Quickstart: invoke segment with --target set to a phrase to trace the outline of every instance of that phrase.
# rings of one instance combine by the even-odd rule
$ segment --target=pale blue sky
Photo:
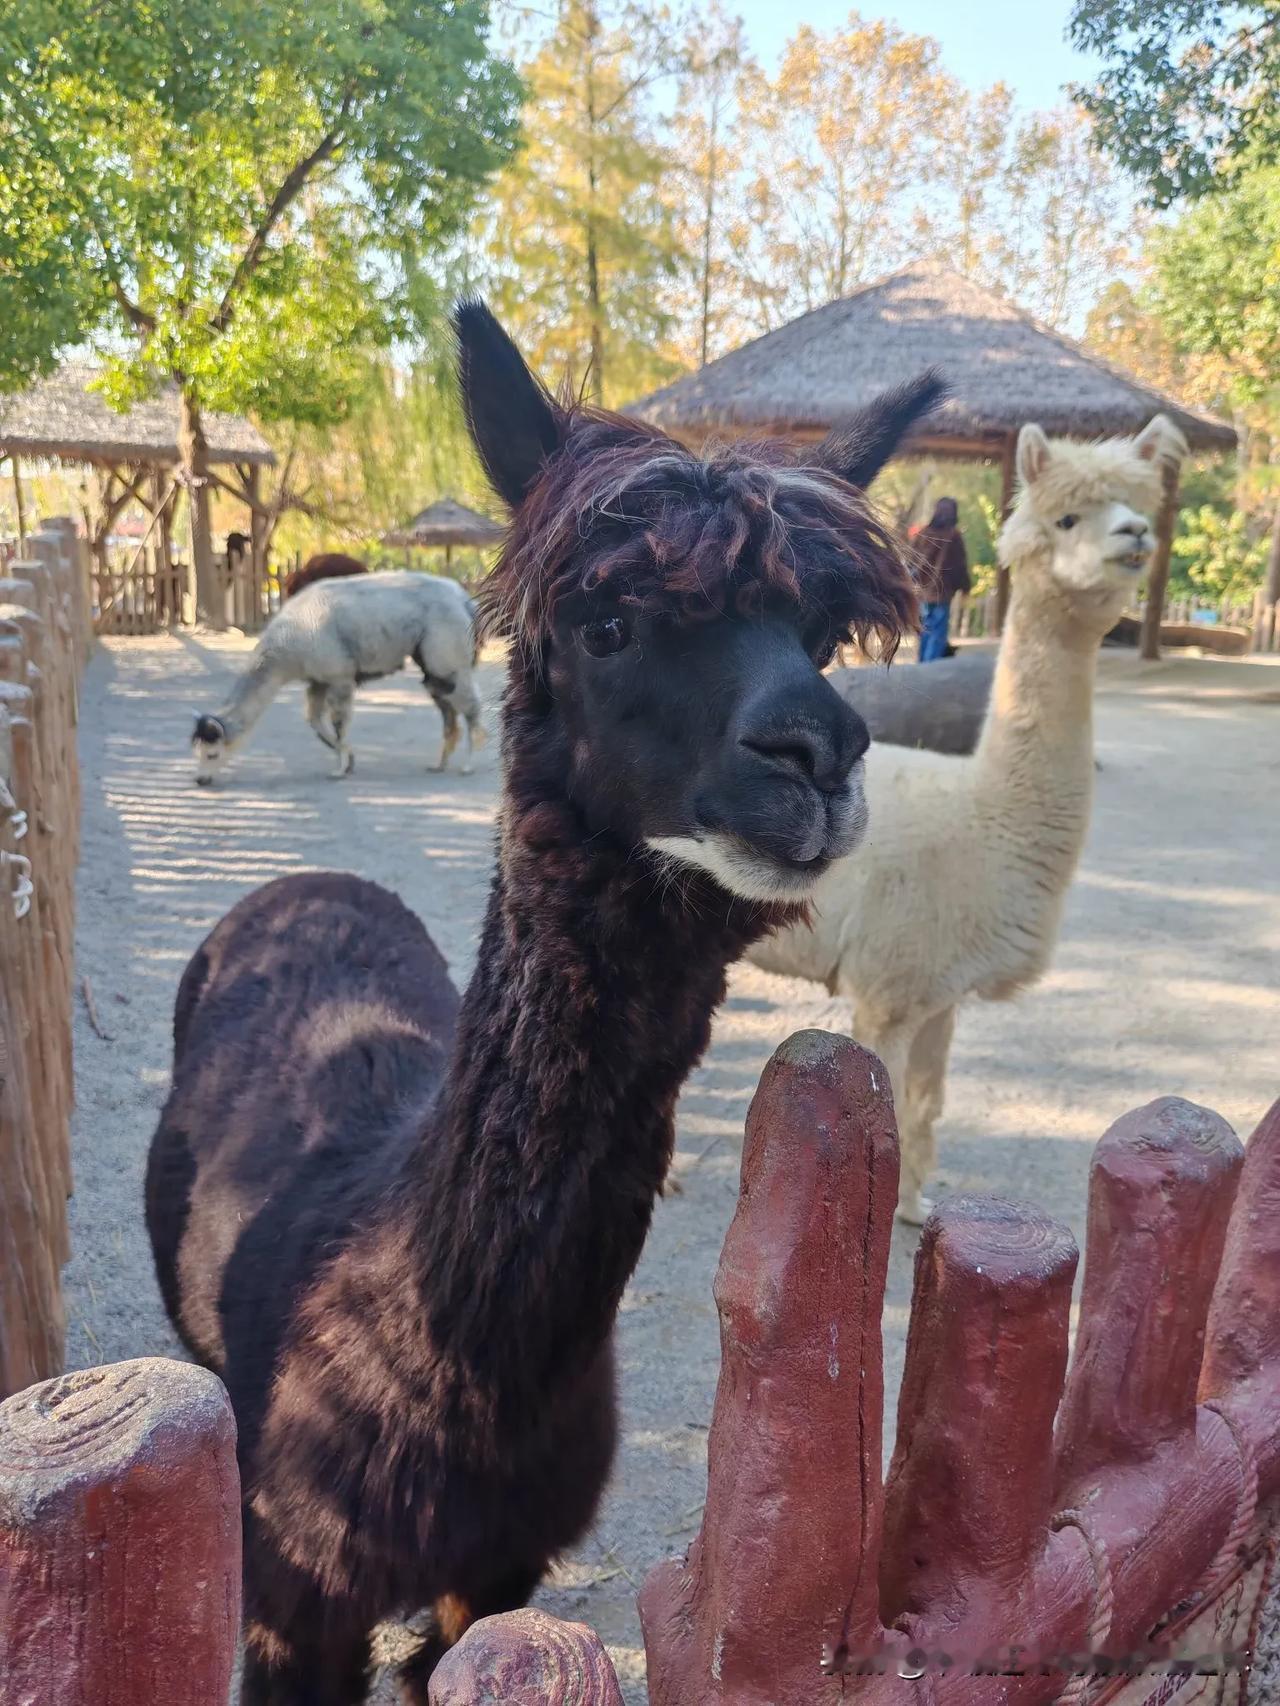
[[[886,18],[910,33],[931,35],[941,43],[945,68],[975,89],[1002,79],[1012,87],[1020,107],[1047,108],[1060,103],[1064,82],[1088,79],[1090,61],[1070,48],[1064,38],[1071,5],[1067,0],[887,0],[865,0],[857,9],[866,17]],[[744,17],[753,48],[761,58],[772,64],[788,36],[803,22],[826,32],[843,22],[851,8],[848,0],[731,0],[727,9]]]

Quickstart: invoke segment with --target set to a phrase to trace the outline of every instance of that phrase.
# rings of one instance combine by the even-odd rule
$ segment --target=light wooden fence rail
[[[66,1203],[70,1188],[69,1123],[73,1092],[71,1051],[74,891],[79,839],[79,784],[76,748],[78,682],[92,642],[86,551],[69,523],[48,522],[27,540],[28,557],[9,561],[0,580],[0,1397],[55,1372],[61,1366],[64,1327],[59,1274],[67,1253]]]

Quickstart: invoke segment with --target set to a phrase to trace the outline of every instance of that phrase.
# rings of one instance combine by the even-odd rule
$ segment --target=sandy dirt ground
[[[70,1364],[178,1352],[155,1287],[140,1205],[145,1149],[168,1083],[172,1002],[183,965],[212,923],[249,888],[286,871],[349,867],[398,891],[424,919],[461,980],[468,976],[488,878],[498,771],[492,742],[470,778],[427,774],[438,749],[439,719],[408,675],[363,690],[354,721],[357,773],[341,785],[326,779],[329,758],[302,721],[300,689],[283,696],[217,790],[196,790],[187,743],[193,710],[214,707],[248,647],[243,639],[182,636],[103,644],[85,682],[81,735],[85,812],[77,952],[107,1041],[78,1009],[73,1257],[68,1274]],[[940,1140],[940,1189],[996,1192],[1038,1201],[1081,1233],[1091,1145],[1116,1116],[1158,1094],[1177,1092],[1217,1108],[1244,1137],[1280,1088],[1280,864],[1280,669],[1183,660],[1143,669],[1132,656],[1104,655],[1099,688],[1097,794],[1093,828],[1051,975],[1013,1005],[969,1008],[959,1025]],[[594,1532],[539,1595],[550,1610],[594,1624],[610,1646],[632,1703],[645,1699],[634,1591],[653,1562],[684,1549],[699,1520],[719,1344],[710,1283],[735,1198],[742,1125],[753,1085],[772,1048],[801,1026],[848,1027],[848,1007],[817,988],[738,968],[708,1056],[679,1103],[676,1168],[683,1189],[659,1203],[647,1250],[624,1300],[619,1330],[624,1426],[617,1472]],[[885,1317],[890,1419],[901,1366],[915,1234],[896,1233]],[[500,670],[483,669],[491,727]]]

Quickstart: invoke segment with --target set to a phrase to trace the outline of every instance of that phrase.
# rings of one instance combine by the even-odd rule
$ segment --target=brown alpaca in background
[[[523,1605],[550,1562],[588,1528],[608,1474],[617,1433],[612,1327],[672,1155],[674,1101],[706,1044],[729,964],[768,929],[799,917],[818,876],[860,838],[865,728],[821,674],[842,637],[875,630],[890,643],[914,622],[915,600],[903,558],[861,491],[941,389],[931,376],[875,402],[845,430],[799,453],[739,446],[704,459],[648,425],[553,402],[485,309],[469,304],[457,316],[464,405],[481,460],[514,519],[483,601],[511,643],[503,711],[504,769],[495,871],[473,977],[461,1001],[423,927],[394,896],[350,874],[290,875],[245,898],[213,931],[184,972],[176,1006],[173,1084],[148,1159],[147,1220],[165,1304],[186,1345],[225,1380],[237,1417],[245,1519],[245,1706],[353,1706],[367,1697],[372,1626],[394,1611],[430,1609],[430,1633],[400,1673],[403,1700],[425,1706],[430,1671],[473,1619]]]
[[[286,600],[293,597],[307,586],[319,580],[368,574],[367,566],[361,561],[340,552],[326,552],[312,555],[299,569],[290,572],[283,584],[283,596]]]

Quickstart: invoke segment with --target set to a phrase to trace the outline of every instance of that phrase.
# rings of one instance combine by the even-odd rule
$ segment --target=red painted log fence
[[[702,1529],[685,1557],[652,1571],[639,1596],[653,1706],[814,1706],[854,1700],[867,1706],[1127,1706],[1251,1701],[1246,1664],[1280,1529],[1280,1102],[1244,1149],[1216,1114],[1168,1097],[1119,1119],[1098,1145],[1091,1174],[1086,1264],[1075,1349],[1068,1368],[1070,1305],[1078,1252],[1068,1229],[1026,1204],[960,1196],[940,1205],[921,1236],[893,1463],[882,1485],[882,1304],[897,1177],[897,1143],[886,1077],[875,1057],[829,1033],[803,1033],[782,1046],[764,1074],[748,1120],[740,1199],[715,1282],[724,1356],[708,1448],[708,1492]],[[507,1616],[476,1625],[432,1683],[436,1706],[471,1706],[511,1699],[604,1706],[617,1700],[616,1681],[582,1627]],[[506,1690],[506,1677],[553,1678],[538,1695]],[[1210,1655],[1219,1675],[1197,1675],[1185,1659]]]
[[[789,1039],[766,1068],[748,1118],[740,1197],[715,1284],[724,1356],[709,1439],[705,1520],[686,1556],[652,1570],[640,1596],[652,1706],[1192,1706],[1275,1706],[1247,1668],[1280,1534],[1280,1102],[1244,1148],[1214,1113],[1165,1097],[1116,1121],[1094,1152],[1078,1331],[1068,1358],[1076,1249],[1069,1231],[1036,1208],[994,1198],[954,1197],[934,1212],[920,1240],[893,1463],[882,1481],[882,1308],[897,1184],[897,1143],[886,1073],[876,1058],[836,1035],[809,1031]],[[141,1361],[36,1385],[0,1406],[0,1706],[223,1706],[234,1653],[239,1595],[238,1496],[231,1411],[216,1379],[188,1365]],[[621,1689],[602,1644],[589,1629],[528,1610],[477,1623],[431,1679],[434,1706],[621,1706]]]
[[[240,1607],[240,1516],[234,1421],[222,1384],[211,1373],[190,1365],[149,1358],[76,1373],[29,1388],[0,1406],[0,1702],[5,1706],[225,1706],[235,1657]]]

